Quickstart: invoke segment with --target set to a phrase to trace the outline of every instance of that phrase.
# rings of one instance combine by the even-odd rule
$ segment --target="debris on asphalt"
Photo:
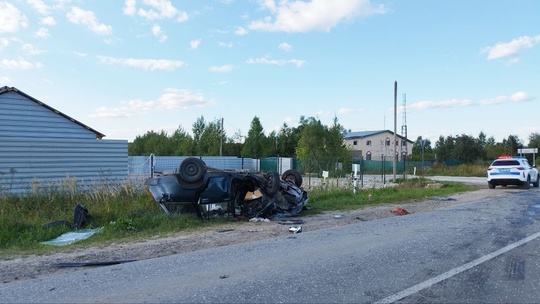
[[[221,233],[228,232],[236,230],[231,228],[227,228],[225,229],[220,229],[215,232]]]
[[[403,208],[397,207],[399,208],[396,208],[392,210],[391,211],[391,212],[396,214],[399,215],[405,215],[410,213],[409,211]]]
[[[266,218],[256,217],[252,218],[248,221],[253,222],[270,222],[270,219]]]
[[[115,265],[137,261],[135,260],[120,260],[118,261],[111,261],[91,262],[69,262],[57,263],[53,265],[56,267],[83,267],[102,266],[106,266]]]
[[[282,220],[284,221],[279,221],[278,224],[285,225],[299,225],[304,224],[304,221],[302,220]]]
[[[294,234],[301,233],[302,231],[302,227],[300,226],[296,226],[298,227],[291,227],[289,228],[289,232],[290,232]]]
[[[456,199],[448,197],[439,197],[434,200],[438,201],[455,201]]]

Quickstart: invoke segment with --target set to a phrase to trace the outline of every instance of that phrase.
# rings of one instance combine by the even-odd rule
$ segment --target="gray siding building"
[[[105,135],[13,87],[0,87],[0,195],[8,193],[25,193],[47,189],[66,184],[75,185],[78,190],[125,180],[128,173],[127,140],[106,140],[102,139]]]

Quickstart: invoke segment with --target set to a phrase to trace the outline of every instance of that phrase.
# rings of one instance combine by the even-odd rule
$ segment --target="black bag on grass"
[[[75,208],[74,209],[74,217],[73,226],[78,229],[82,227],[87,223],[91,216],[90,215],[87,208],[83,205],[77,204]]]

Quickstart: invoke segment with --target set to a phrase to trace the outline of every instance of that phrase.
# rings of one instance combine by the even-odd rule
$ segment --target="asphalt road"
[[[443,208],[430,212],[423,212],[316,231],[306,231],[286,237],[217,248],[112,266],[81,270],[77,272],[0,285],[0,301],[7,303],[58,302],[136,303],[142,302],[179,303],[197,302],[210,303],[379,303],[402,302],[429,303],[538,303],[540,295],[540,192],[538,188],[524,189],[509,187],[492,190],[506,192],[503,196]]]

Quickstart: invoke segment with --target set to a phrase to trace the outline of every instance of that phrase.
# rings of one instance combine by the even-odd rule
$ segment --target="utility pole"
[[[221,121],[221,123],[219,135],[220,139],[220,153],[219,151],[220,157],[222,156],[223,140],[223,120],[224,120],[222,116]]]
[[[393,159],[393,178],[394,184],[396,181],[396,172],[397,158],[396,160],[397,147],[396,143],[397,139],[397,81],[395,81],[394,86],[394,139],[393,144],[394,148]]]
[[[406,94],[403,94],[403,98],[402,109],[403,113],[402,120],[402,124],[401,135],[403,139],[405,142],[405,151],[403,159],[403,169],[404,179],[406,175],[406,163],[408,156],[408,137],[407,132],[406,111]],[[403,147],[403,142],[402,145]]]

